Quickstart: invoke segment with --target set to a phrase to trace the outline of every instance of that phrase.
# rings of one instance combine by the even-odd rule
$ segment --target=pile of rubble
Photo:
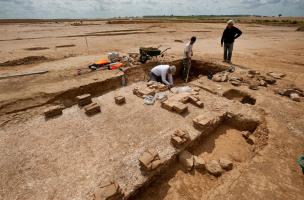
[[[216,176],[220,176],[225,170],[227,171],[232,170],[233,166],[233,162],[229,160],[224,158],[220,158],[219,160],[212,160],[208,162],[207,162],[203,159],[197,156],[192,155],[191,153],[187,151],[184,151],[179,154],[179,161],[184,168],[188,171],[190,171],[194,169],[206,170],[209,174]]]
[[[249,89],[256,90],[258,90],[260,86],[262,87],[266,87],[269,85],[275,84],[277,80],[277,79],[281,79],[287,75],[281,73],[275,72],[270,72],[264,75],[263,75],[259,72],[255,70],[249,70],[246,77],[239,76],[235,75],[231,76],[233,74],[226,71],[218,73],[214,75],[213,74],[212,80],[216,82],[229,82],[234,86],[248,85]]]
[[[298,88],[291,88],[289,89],[284,89],[277,91],[277,93],[283,96],[287,96],[288,97],[294,101],[300,102],[302,97],[304,97],[304,93],[303,90],[302,90]]]

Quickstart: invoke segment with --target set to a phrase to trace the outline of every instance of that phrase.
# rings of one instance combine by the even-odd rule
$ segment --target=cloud
[[[119,16],[132,16],[155,15],[168,15],[172,14],[179,15],[206,15],[211,14],[215,15],[222,14],[249,14],[272,15],[276,15],[279,13],[286,15],[304,15],[303,11],[304,5],[304,0],[221,0],[0,0],[0,18],[97,18]]]
[[[260,7],[260,6],[272,4],[277,4],[281,2],[281,0],[241,0],[241,2],[244,6],[245,4],[245,7],[250,8]]]

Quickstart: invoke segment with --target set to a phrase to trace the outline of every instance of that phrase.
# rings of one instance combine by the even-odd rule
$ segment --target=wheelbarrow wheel
[[[148,56],[144,54],[140,55],[140,62],[143,64],[147,62],[148,58]]]

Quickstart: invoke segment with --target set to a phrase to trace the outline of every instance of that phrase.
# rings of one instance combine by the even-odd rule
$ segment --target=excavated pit
[[[261,131],[261,128],[257,129],[257,127],[262,127],[264,122],[259,121],[230,113],[226,113],[220,117],[217,121],[206,129],[194,140],[188,145],[184,149],[192,154],[201,158],[207,162],[211,160],[223,158],[232,160],[234,164],[234,168],[253,158],[255,154],[255,150],[261,141],[259,141],[255,144],[249,144],[242,135],[241,131],[248,131],[252,133],[252,135],[263,135],[267,138],[268,132]],[[188,171],[178,162],[178,154],[176,154],[164,168],[148,182],[127,199],[136,200],[150,200],[167,198],[172,199],[182,196],[186,193],[194,199],[200,199],[204,198],[206,194],[218,186],[217,181],[204,169],[192,169],[192,171]],[[193,195],[189,195],[189,188],[196,191]],[[184,190],[180,188],[184,186]],[[178,151],[182,152],[183,150]]]
[[[147,74],[156,63],[149,63],[142,66],[130,68],[123,73],[116,77],[76,88],[61,93],[47,103],[64,103],[67,107],[63,112],[62,116],[46,121],[40,116],[24,124],[2,130],[1,137],[13,137],[14,145],[18,147],[14,155],[15,163],[5,163],[7,169],[14,170],[10,165],[14,164],[18,169],[23,162],[22,158],[26,155],[36,160],[37,163],[44,163],[44,157],[48,157],[48,165],[53,167],[57,174],[54,176],[47,167],[41,166],[40,164],[27,166],[31,173],[35,172],[30,190],[32,194],[32,199],[40,199],[49,197],[48,191],[40,192],[42,187],[52,188],[58,187],[57,195],[64,199],[68,198],[81,199],[92,199],[94,187],[98,186],[107,177],[113,177],[119,184],[125,194],[126,199],[146,199],[141,196],[147,194],[149,188],[158,189],[152,186],[157,182],[157,177],[161,176],[161,184],[166,184],[176,175],[180,168],[176,158],[181,151],[186,149],[196,155],[200,155],[206,152],[212,152],[215,141],[231,130],[231,136],[227,139],[235,137],[246,146],[240,135],[240,131],[247,130],[258,136],[253,149],[261,149],[267,142],[267,132],[261,132],[259,127],[263,126],[263,121],[257,111],[242,105],[237,105],[225,98],[213,95],[204,90],[199,91],[198,95],[205,105],[202,109],[188,103],[189,111],[188,115],[179,115],[162,108],[159,102],[152,106],[143,105],[143,100],[132,94],[133,87],[146,86]],[[139,167],[138,158],[147,148],[156,148],[164,162],[160,168],[148,174],[143,174]],[[88,117],[84,114],[82,109],[75,105],[75,97],[88,92],[94,97],[94,101],[100,103],[102,112],[92,117]],[[221,71],[226,70],[227,66],[220,66],[206,62],[194,61],[192,68],[194,72],[192,80],[199,75],[207,75]],[[175,149],[170,143],[172,131],[178,129],[188,129],[192,141],[181,149]],[[126,104],[122,106],[115,105],[113,97],[118,94],[126,97]],[[209,119],[208,125],[196,127],[194,121],[198,117]],[[180,60],[170,63],[177,66],[177,81],[182,67]],[[127,76],[128,86],[121,88],[121,79],[122,75]],[[10,177],[11,184],[18,180],[19,175]],[[15,190],[21,193],[28,192],[19,187]],[[31,146],[33,138],[39,146]],[[10,143],[0,143],[5,149]],[[172,174],[171,178],[163,177],[163,174]],[[167,90],[167,95],[171,97],[176,96]],[[39,179],[48,180],[47,185]],[[255,152],[251,152],[244,157],[249,157]],[[58,166],[65,166],[61,170],[57,169]],[[225,144],[230,140],[223,139]],[[60,189],[68,187],[69,194],[65,189]],[[24,176],[24,172],[19,176]],[[202,180],[207,180],[204,176]]]
[[[229,90],[225,92],[224,92],[223,96],[230,100],[235,100],[241,102],[242,104],[246,104],[255,105],[256,101],[256,99],[254,98],[249,94],[245,92],[235,89],[231,89]]]

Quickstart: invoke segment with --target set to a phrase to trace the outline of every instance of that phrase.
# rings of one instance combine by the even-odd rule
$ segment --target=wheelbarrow
[[[143,64],[146,63],[146,62],[154,57],[158,58],[156,57],[160,56],[163,57],[165,52],[170,49],[172,48],[168,48],[163,51],[159,50],[158,48],[150,47],[146,48],[148,47],[142,47],[139,49],[140,55],[139,61]]]

